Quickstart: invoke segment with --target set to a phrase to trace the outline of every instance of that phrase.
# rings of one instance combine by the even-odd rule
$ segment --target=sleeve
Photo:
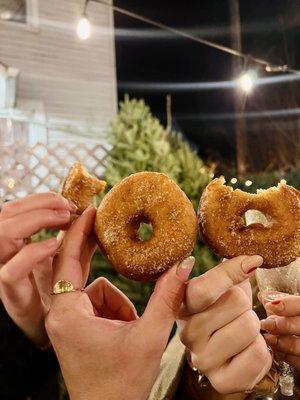
[[[29,341],[26,336],[22,333],[10,318],[6,312],[0,301],[0,399],[11,400],[20,400],[32,395],[35,392],[51,377],[57,373],[59,369],[56,357],[53,351],[42,351]]]

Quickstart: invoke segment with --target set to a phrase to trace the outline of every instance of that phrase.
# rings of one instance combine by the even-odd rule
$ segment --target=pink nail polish
[[[246,273],[250,274],[258,269],[256,268],[258,267],[253,267],[255,268],[252,268]]]
[[[274,300],[270,303],[273,305],[278,305],[282,302],[279,300]]]

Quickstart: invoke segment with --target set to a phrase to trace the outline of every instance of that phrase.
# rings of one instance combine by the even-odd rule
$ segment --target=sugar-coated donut
[[[106,185],[106,181],[102,181],[91,175],[87,172],[82,164],[76,161],[70,169],[66,178],[64,181],[61,192],[62,196],[73,202],[77,206],[79,215],[92,203],[92,198],[96,195],[100,194],[104,189]]]
[[[127,277],[134,280],[153,280],[175,263],[183,259],[190,254],[193,249],[197,236],[198,231],[196,214],[191,203],[183,191],[165,174],[153,172],[141,172],[129,176],[113,187],[103,199],[98,209],[95,224],[95,231],[101,250],[118,272]],[[151,238],[143,241],[139,239],[138,232],[139,227],[142,222],[152,224],[153,232]]]
[[[199,206],[198,219],[200,230],[205,241],[215,253],[224,258],[231,258],[241,255],[261,255],[265,261],[263,267],[270,268],[286,266],[300,256],[300,192],[291,186],[281,183],[276,187],[272,187],[266,190],[258,190],[256,194],[247,193],[238,189],[234,191],[231,187],[225,186],[225,178],[217,178],[208,185],[202,195]],[[264,214],[268,222],[266,226],[257,223],[249,226],[245,224],[244,215],[247,210],[257,210]]]

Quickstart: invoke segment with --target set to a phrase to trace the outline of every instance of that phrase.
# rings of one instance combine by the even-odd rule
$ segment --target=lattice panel
[[[107,153],[107,149],[101,144],[96,145],[84,143],[60,143],[50,144],[38,143],[31,147],[20,141],[15,141],[12,145],[0,147],[0,204],[5,201],[22,197],[30,193],[36,192],[53,191],[59,191],[61,183],[70,167],[75,161],[79,161],[83,163],[89,172],[99,177],[103,175]]]

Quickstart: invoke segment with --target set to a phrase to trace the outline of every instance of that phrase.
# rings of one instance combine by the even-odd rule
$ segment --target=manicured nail
[[[70,211],[66,210],[56,210],[55,212],[58,217],[62,218],[66,218],[70,217]]]
[[[276,320],[273,318],[266,318],[268,319],[261,320],[261,328],[266,331],[274,331],[276,328]]]
[[[76,213],[77,209],[77,206],[70,200],[68,200],[69,205],[69,209],[71,213]]]
[[[178,266],[176,272],[177,276],[184,282],[185,282],[188,280],[190,273],[191,273],[195,263],[195,258],[191,256],[182,261]]]
[[[272,348],[272,346],[276,346],[278,342],[278,337],[270,334],[265,334],[263,335],[268,345],[269,344]]]
[[[265,308],[267,309],[265,310],[270,310],[268,309],[274,310],[275,315],[277,313],[275,312],[283,311],[284,309],[284,303],[280,300],[274,300],[266,304]]]
[[[242,270],[246,273],[244,274],[249,274],[253,272],[259,267],[263,264],[263,259],[262,257],[257,255],[252,255],[254,256],[248,256],[243,259],[241,263]]]

